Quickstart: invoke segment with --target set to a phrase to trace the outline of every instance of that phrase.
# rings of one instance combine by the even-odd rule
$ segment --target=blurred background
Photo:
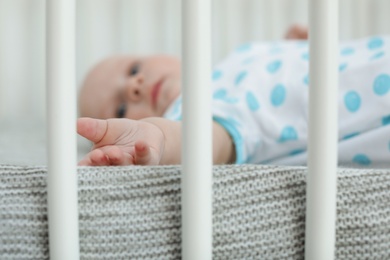
[[[181,56],[181,0],[77,0],[77,55],[76,59],[77,85],[79,87],[87,71],[99,60],[109,55],[121,53],[135,53],[142,54],[165,53]],[[45,0],[0,0],[0,120],[6,118],[18,119],[27,117],[44,120],[45,116]],[[307,24],[308,0],[213,0],[213,63],[217,62],[240,43],[256,40],[281,40],[290,24],[294,23]],[[340,39],[345,40],[376,34],[390,34],[390,0],[340,0]]]

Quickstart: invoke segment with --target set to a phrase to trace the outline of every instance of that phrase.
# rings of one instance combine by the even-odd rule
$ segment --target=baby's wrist
[[[164,118],[158,117],[152,117],[143,119],[142,121],[152,124],[159,128],[161,130],[163,138],[164,138],[163,143],[163,147],[161,160],[161,164],[171,165],[174,164],[181,164],[181,123],[179,122],[169,120]]]

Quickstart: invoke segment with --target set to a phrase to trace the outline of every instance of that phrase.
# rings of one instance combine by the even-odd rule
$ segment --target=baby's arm
[[[123,165],[136,164],[145,165],[168,164],[179,164],[181,161],[181,122],[176,122],[161,118],[147,118],[142,120],[116,119],[101,120],[88,118],[80,118],[77,125],[78,133],[94,143],[92,150],[83,160],[79,162],[79,165]],[[234,148],[230,137],[222,127],[213,122],[213,162],[216,164],[234,162]]]
[[[154,118],[146,118],[141,121],[149,122],[157,126],[161,129],[164,134],[166,142],[165,143],[165,147],[161,162],[160,164],[181,164],[181,122],[177,122],[169,120],[162,118],[156,117]],[[230,136],[223,127],[213,121],[212,127],[213,137],[213,163],[216,164],[232,163],[235,161],[235,157],[234,146]]]

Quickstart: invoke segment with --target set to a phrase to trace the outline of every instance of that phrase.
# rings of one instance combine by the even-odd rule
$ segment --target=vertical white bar
[[[77,61],[77,82],[82,82],[88,70],[103,58],[119,51],[121,47],[121,30],[120,23],[121,15],[120,2],[117,0],[81,0],[83,1],[77,1],[78,10],[77,25],[78,50]]]
[[[334,259],[336,213],[337,171],[337,150],[338,128],[337,124],[338,114],[337,102],[338,96],[338,0],[311,0],[309,5],[310,33],[310,81],[309,114],[309,139],[308,150],[309,154],[308,163],[307,190],[306,240],[305,259]]]
[[[211,0],[184,0],[182,4],[183,70],[183,131],[182,168],[183,172],[182,181],[182,245],[183,259],[196,259],[203,260],[212,259],[212,171],[211,104],[211,92],[210,88],[211,80]]]
[[[290,11],[286,11],[291,13],[290,17],[291,17],[292,20],[286,24],[285,31],[291,23],[308,24],[308,14],[307,10],[308,0],[293,0],[295,1],[290,1],[286,2],[290,5],[287,10],[292,10]]]
[[[340,33],[340,40],[348,40],[354,37],[354,33],[356,25],[355,25],[353,17],[353,12],[354,12],[353,8],[354,2],[356,0],[342,0],[344,1],[340,1],[340,8],[339,6],[340,12],[339,11],[340,17],[340,21],[339,25],[340,25],[339,29]]]
[[[370,33],[371,34],[386,34],[390,33],[390,29],[388,25],[390,23],[389,19],[388,10],[390,10],[390,1],[386,0],[376,0],[373,4],[373,9],[370,15],[372,19],[372,27]]]
[[[264,7],[266,10],[266,14],[268,25],[265,25],[266,35],[267,39],[274,40],[280,39],[281,35],[283,35],[286,29],[283,27],[285,17],[284,16],[282,5],[280,0],[276,0],[268,1],[267,0],[264,2]]]
[[[134,32],[134,37],[136,37],[135,48],[135,52],[138,54],[148,54],[152,53],[155,46],[157,31],[155,24],[155,18],[153,12],[153,0],[137,0],[132,2],[133,6],[132,7],[135,12],[133,12],[134,18],[134,26],[133,24]]]
[[[373,3],[370,3],[366,0],[354,0],[352,5],[355,10],[354,11],[354,27],[355,25],[354,32],[354,37],[357,38],[366,36],[368,33],[368,28],[370,28],[370,24],[372,23],[369,18],[369,13],[370,5]]]
[[[31,55],[29,42],[31,41],[27,30],[30,29],[29,13],[28,2],[20,0],[14,0],[12,1],[0,1],[0,117],[9,118],[22,118],[27,114],[33,116],[31,106],[31,97],[27,95],[28,91],[27,87],[31,87],[30,83],[31,78],[29,62]]]
[[[161,23],[164,28],[160,28],[161,31],[164,32],[163,35],[164,52],[173,55],[180,57],[181,55],[181,46],[180,42],[181,36],[181,19],[180,15],[181,7],[180,9],[181,4],[179,0],[168,0],[163,7],[163,23]]]
[[[212,42],[213,50],[212,48],[213,58],[213,64],[221,61],[232,49],[228,46],[227,25],[226,20],[227,22],[228,12],[227,7],[226,0],[215,0],[211,1],[213,10],[212,15],[213,22],[212,31]]]
[[[31,17],[30,27],[29,34],[29,38],[32,39],[28,41],[29,47],[27,50],[31,49],[31,60],[29,65],[31,74],[31,83],[24,86],[30,89],[28,95],[32,97],[33,96],[31,105],[28,109],[34,106],[34,111],[38,119],[42,121],[45,119],[46,109],[46,104],[45,100],[46,96],[45,83],[45,59],[46,61],[45,52],[45,32],[46,34],[45,25],[45,10],[46,0],[38,0],[34,1],[28,1],[29,5],[28,7]]]
[[[244,30],[242,21],[243,17],[241,15],[243,3],[242,1],[232,0],[224,0],[222,4],[226,5],[227,10],[227,14],[225,22],[224,31],[226,35],[227,44],[230,51],[238,46],[238,45],[243,43],[243,30]]]
[[[251,38],[254,40],[262,40],[265,38],[264,35],[264,23],[265,25],[264,19],[266,10],[264,10],[264,6],[262,2],[258,0],[252,0],[251,5],[251,9],[248,13],[250,16],[251,20],[249,23],[251,26],[252,31],[251,34]]]
[[[48,138],[48,212],[50,248],[50,259],[79,259],[79,252],[77,192],[76,145],[76,99],[75,76],[75,0],[47,0],[47,19],[46,23],[47,33],[47,96]]]

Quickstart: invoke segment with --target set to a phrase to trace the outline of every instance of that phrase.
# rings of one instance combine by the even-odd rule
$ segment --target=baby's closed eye
[[[127,106],[126,108],[126,103],[121,103],[118,108],[116,112],[116,117],[119,118],[123,118],[125,117]]]

